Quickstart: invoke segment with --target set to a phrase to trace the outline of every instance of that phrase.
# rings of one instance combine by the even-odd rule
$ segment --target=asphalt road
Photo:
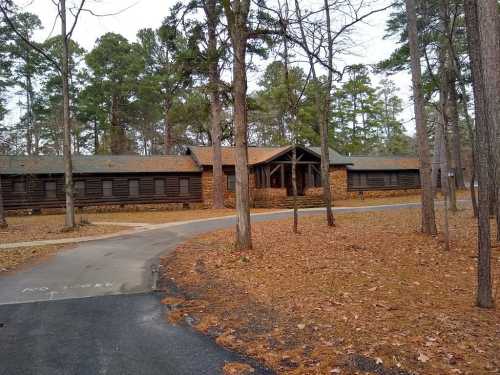
[[[0,374],[5,375],[143,375],[208,375],[221,374],[225,362],[249,362],[238,355],[218,347],[211,339],[186,328],[167,324],[165,320],[165,312],[159,302],[160,296],[149,293],[140,294],[98,297],[0,306]],[[268,374],[272,373],[250,363],[256,370],[255,374]]]
[[[136,233],[105,240],[83,243],[61,252],[44,262],[18,272],[0,276],[0,375],[69,375],[126,374],[149,375],[220,374],[225,361],[247,361],[217,346],[213,341],[185,327],[174,326],[165,321],[165,313],[157,295],[151,292],[152,280],[151,266],[157,263],[159,256],[173,250],[177,244],[196,234],[234,225],[234,218],[223,218]],[[337,211],[371,211],[417,207],[417,203],[395,206],[341,209]],[[253,216],[253,222],[289,217],[291,212]],[[301,216],[317,214],[323,210],[301,211]],[[254,366],[257,370],[255,374],[268,374],[266,370]]]

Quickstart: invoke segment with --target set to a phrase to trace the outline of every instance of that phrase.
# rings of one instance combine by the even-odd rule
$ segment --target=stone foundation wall
[[[309,187],[311,188],[306,188],[304,191],[304,195],[307,196],[322,196],[323,192],[323,189],[320,187]]]
[[[255,200],[270,200],[278,198],[283,198],[287,196],[287,189],[285,188],[260,188],[258,189],[253,189],[252,193],[254,201]]]
[[[401,196],[416,195],[421,193],[421,189],[408,189],[402,190],[399,189],[395,190],[386,190],[354,192],[349,192],[348,199],[365,198],[375,198],[396,197]]]

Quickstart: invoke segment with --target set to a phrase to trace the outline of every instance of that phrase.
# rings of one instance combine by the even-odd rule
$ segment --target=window
[[[398,186],[398,173],[391,173],[391,177],[390,184],[392,186]]]
[[[230,192],[235,192],[236,179],[235,174],[229,174],[231,175],[227,175],[227,191]]]
[[[180,178],[179,181],[179,194],[182,195],[189,195],[189,178]]]
[[[110,180],[106,180],[102,181],[102,191],[103,197],[112,197],[113,195],[113,182]]]
[[[75,192],[76,197],[84,197],[86,192],[86,186],[85,181],[76,181],[74,186]]]
[[[140,195],[139,186],[139,180],[129,180],[129,196],[133,197],[137,197]]]
[[[385,178],[383,173],[375,172],[371,172],[367,174],[367,185],[368,187],[377,188],[384,187],[385,185]]]
[[[55,181],[49,181],[45,182],[45,197],[49,199],[56,199],[57,197],[57,185]]]
[[[155,179],[154,182],[154,191],[155,195],[164,195],[165,193],[165,180],[163,179]]]
[[[25,193],[26,191],[26,183],[23,181],[15,181],[13,184],[13,192],[16,193]]]

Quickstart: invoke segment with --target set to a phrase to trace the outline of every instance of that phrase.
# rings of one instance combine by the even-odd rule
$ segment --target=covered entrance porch
[[[291,147],[287,151],[264,163],[254,166],[256,196],[268,195],[275,196],[293,196],[292,180],[293,152],[293,148]],[[297,194],[300,196],[306,196],[311,189],[320,187],[320,156],[307,149],[297,146],[296,149],[297,154],[296,169]],[[263,193],[267,194],[259,194],[259,190]]]

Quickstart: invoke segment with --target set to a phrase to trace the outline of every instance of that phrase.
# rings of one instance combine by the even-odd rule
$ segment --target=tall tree
[[[81,0],[80,4],[75,10],[74,20],[71,27],[67,28],[67,13],[65,0],[60,0],[54,3],[57,7],[57,13],[61,23],[61,37],[63,41],[63,53],[60,60],[53,59],[43,48],[32,42],[17,28],[10,16],[12,10],[7,2],[0,3],[0,10],[6,22],[11,28],[14,33],[25,42],[28,46],[55,66],[60,71],[62,79],[63,107],[64,150],[63,154],[64,160],[65,182],[66,207],[65,220],[65,227],[70,228],[75,228],[75,218],[73,198],[73,189],[71,151],[71,132],[70,113],[69,90],[69,46],[71,38],[86,0]]]
[[[419,51],[417,33],[417,22],[415,0],[406,0],[406,7],[408,23],[408,37],[411,59],[412,80],[413,84],[414,106],[415,118],[418,142],[418,147],[420,163],[420,171],[422,190],[422,232],[428,234],[436,234],[437,230],[435,220],[435,213],[431,177],[429,142],[427,134],[427,128],[424,110],[424,102],[421,73],[420,55]]]
[[[220,22],[221,12],[216,0],[205,0],[203,5],[207,23],[207,35],[208,43],[207,50],[208,76],[208,85],[210,94],[211,130],[213,162],[213,208],[219,209],[224,207],[224,178],[222,166],[221,139],[222,135],[221,122],[222,104],[220,90],[220,68],[219,59],[220,51],[218,47],[217,27]]]
[[[490,184],[492,168],[491,163],[493,148],[496,142],[497,123],[498,77],[498,62],[499,58],[498,37],[497,2],[493,0],[478,1],[474,0],[465,0],[465,11],[469,52],[471,63],[475,104],[476,139],[478,188],[478,255],[476,303],[479,307],[488,308],[493,307],[491,270],[490,207],[490,195],[494,193]]]
[[[103,93],[106,101],[104,106],[109,117],[109,138],[110,150],[112,154],[122,154],[131,151],[131,144],[127,133],[129,129],[129,104],[136,91],[138,78],[144,67],[144,60],[138,45],[129,43],[123,36],[112,33],[107,33],[98,39],[96,47],[84,58],[92,73],[91,84]]]
[[[247,24],[250,10],[250,0],[222,0],[225,15],[227,19],[233,54],[233,78],[232,83],[233,103],[233,109],[234,113],[233,117],[235,136],[235,151],[236,161],[235,165],[236,183],[236,202],[237,216],[236,239],[236,248],[242,250],[247,250],[252,248],[251,234],[249,185],[248,162],[247,135],[247,94],[246,55],[249,37]]]
[[[298,0],[295,0],[295,10],[297,14],[300,31],[300,44],[307,55],[312,77],[312,83],[316,90],[314,100],[316,107],[318,121],[321,150],[321,183],[323,190],[323,199],[325,207],[327,226],[335,226],[335,220],[333,215],[329,173],[330,162],[328,138],[328,127],[330,114],[331,98],[331,91],[333,84],[333,37],[331,28],[330,7],[328,0],[324,0],[324,15],[326,18],[327,37],[326,54],[326,65],[329,67],[325,84],[322,84],[317,73],[315,57],[316,51],[311,47],[307,37],[301,10]]]

